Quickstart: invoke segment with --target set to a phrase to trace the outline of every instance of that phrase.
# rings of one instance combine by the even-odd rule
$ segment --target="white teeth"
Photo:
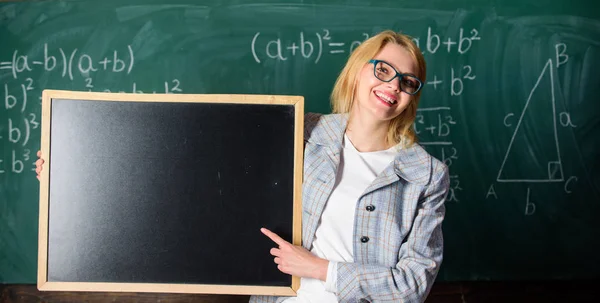
[[[390,104],[396,104],[397,102],[398,101],[391,98],[386,95],[382,94],[378,92],[374,93],[379,97],[384,100]]]

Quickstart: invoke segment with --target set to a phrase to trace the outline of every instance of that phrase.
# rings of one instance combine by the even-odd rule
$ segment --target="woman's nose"
[[[398,76],[394,78],[391,81],[387,82],[388,87],[389,87],[395,91],[398,92],[400,91],[400,78],[402,78]]]

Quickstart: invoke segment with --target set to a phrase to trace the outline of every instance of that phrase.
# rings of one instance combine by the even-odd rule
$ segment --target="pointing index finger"
[[[289,243],[276,234],[265,228],[261,228],[261,232],[271,239],[274,242],[278,245],[280,246]]]

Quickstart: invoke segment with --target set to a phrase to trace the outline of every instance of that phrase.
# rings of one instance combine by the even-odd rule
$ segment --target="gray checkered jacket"
[[[361,196],[356,204],[353,247],[354,263],[338,263],[337,296],[339,302],[419,302],[424,301],[435,279],[442,261],[443,249],[442,224],[445,212],[444,201],[449,189],[448,167],[430,155],[419,144],[414,144],[409,148],[401,149],[393,161],[370,185]],[[306,114],[305,119],[305,148],[303,189],[302,244],[306,249],[311,249],[320,218],[334,185],[342,147],[342,141],[347,122],[347,115],[335,114],[328,115]],[[284,297],[252,296],[250,303],[274,303],[283,301]],[[367,211],[366,206],[374,206],[375,210]]]

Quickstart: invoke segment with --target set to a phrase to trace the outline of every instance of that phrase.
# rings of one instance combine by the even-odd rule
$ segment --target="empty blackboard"
[[[300,208],[303,114],[303,98],[291,96],[232,95],[119,94],[46,90],[43,95],[42,152],[46,160],[40,190],[40,215],[38,287],[42,290],[128,291],[294,295],[300,279],[279,272],[268,250],[275,245],[260,232],[260,226],[270,228],[292,243],[300,244]]]

